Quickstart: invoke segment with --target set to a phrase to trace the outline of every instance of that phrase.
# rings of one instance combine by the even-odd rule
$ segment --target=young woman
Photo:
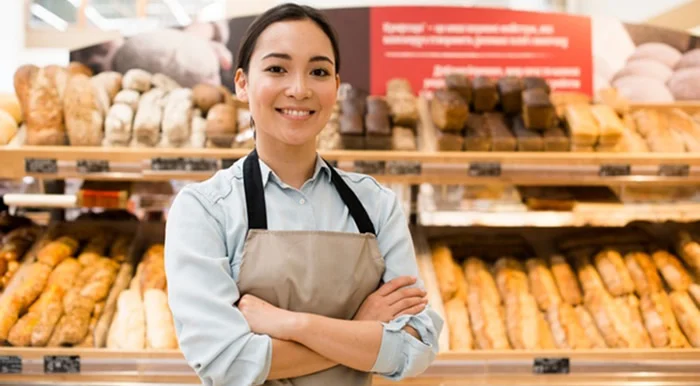
[[[337,171],[316,154],[316,138],[331,114],[340,80],[338,45],[332,28],[321,14],[312,8],[288,4],[271,9],[252,22],[240,48],[236,78],[237,96],[249,103],[256,134],[256,149],[229,169],[221,171],[207,181],[185,187],[172,204],[166,231],[166,268],[170,303],[182,352],[205,385],[370,385],[372,372],[395,380],[422,373],[435,358],[443,321],[427,305],[424,291],[418,282],[415,255],[406,220],[395,195],[368,176]]]

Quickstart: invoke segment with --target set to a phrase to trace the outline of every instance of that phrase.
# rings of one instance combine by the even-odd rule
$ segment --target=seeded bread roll
[[[443,89],[435,91],[433,99],[431,103],[431,115],[433,122],[438,129],[444,131],[461,131],[465,124],[469,113],[468,106],[460,96],[459,94],[454,91]]]

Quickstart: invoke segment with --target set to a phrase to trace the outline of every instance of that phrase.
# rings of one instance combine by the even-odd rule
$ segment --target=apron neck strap
[[[246,158],[243,165],[243,175],[248,222],[248,229],[260,229],[264,230],[268,229],[266,212],[266,208],[264,190],[257,151],[254,149]],[[323,160],[327,165],[331,174],[331,180],[357,226],[360,233],[368,233],[376,235],[376,232],[371,220],[364,207],[356,195],[352,190],[344,181],[332,165]]]

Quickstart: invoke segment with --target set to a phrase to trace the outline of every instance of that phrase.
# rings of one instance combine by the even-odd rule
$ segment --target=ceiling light
[[[64,20],[58,16],[42,6],[36,3],[32,3],[30,9],[32,14],[40,19],[52,27],[61,31],[66,31],[68,27],[68,23]]]
[[[192,23],[192,20],[182,5],[178,0],[161,0],[166,4],[173,14],[175,18],[180,25],[187,25]]]

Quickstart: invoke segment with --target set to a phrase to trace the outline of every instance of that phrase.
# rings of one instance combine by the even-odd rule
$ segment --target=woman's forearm
[[[299,319],[291,333],[290,338],[332,361],[357,370],[367,372],[372,369],[376,361],[379,351],[383,334],[383,327],[381,323],[376,321],[358,321],[334,319],[312,314],[305,314],[301,313],[296,315]]]
[[[332,367],[338,364],[300,344],[295,342],[276,339],[272,339],[272,359],[271,368],[267,379],[272,380],[292,378],[312,374]]]

